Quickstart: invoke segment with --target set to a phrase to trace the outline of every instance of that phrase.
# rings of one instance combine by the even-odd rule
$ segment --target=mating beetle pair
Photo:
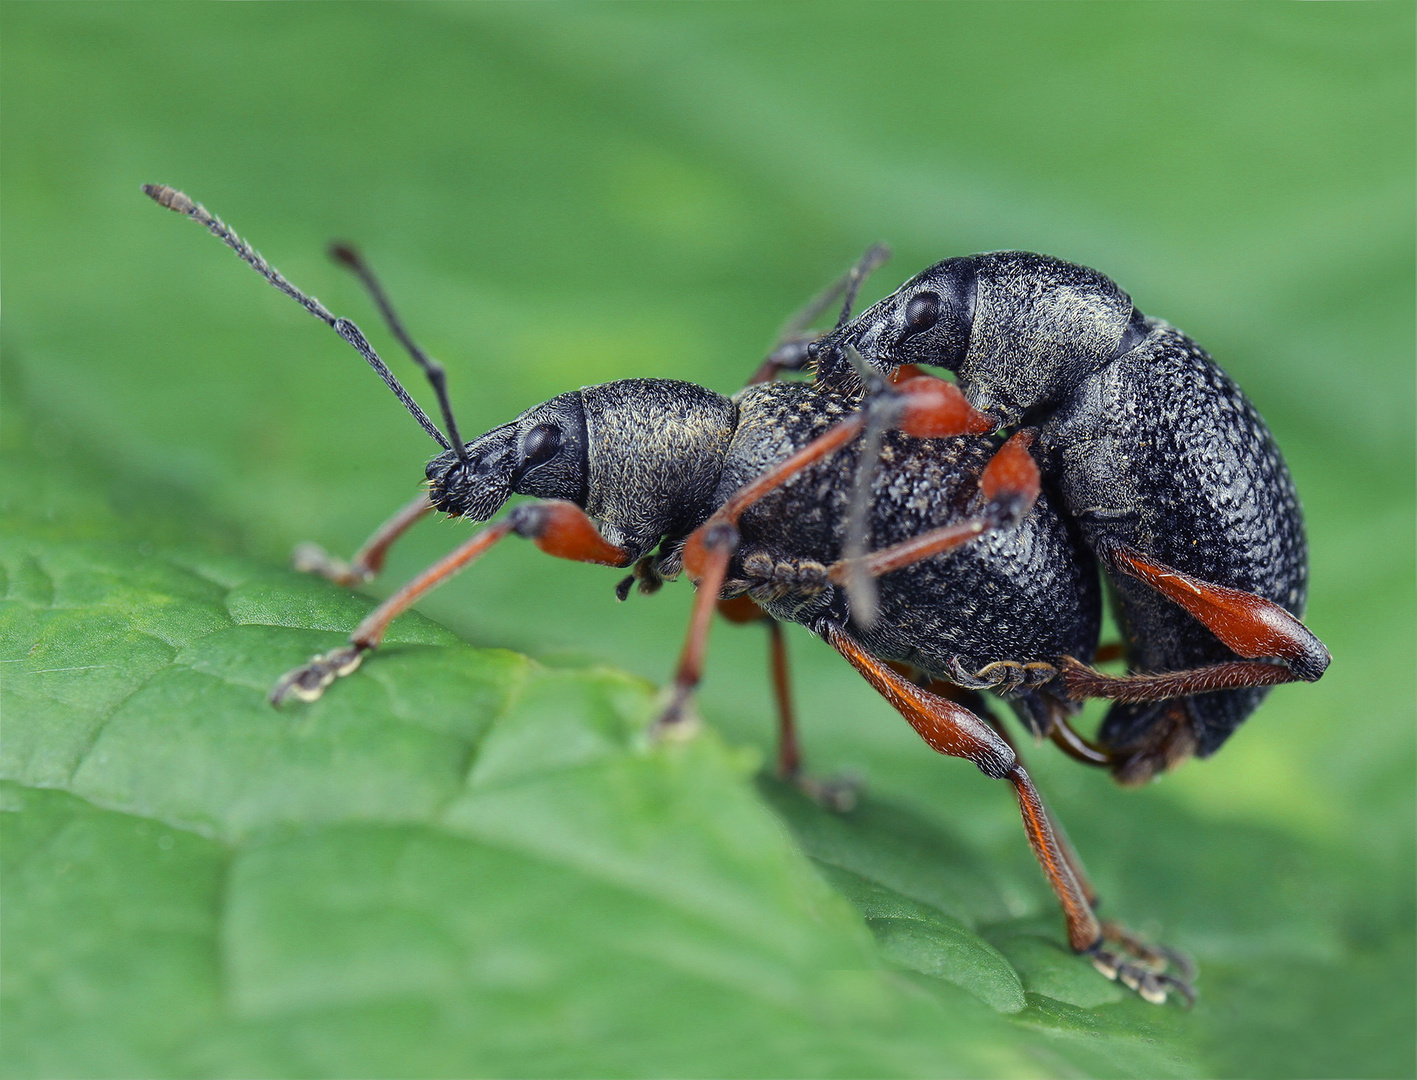
[[[1176,330],[1135,310],[1126,294],[1098,272],[1030,253],[1001,253],[948,260],[925,271],[852,321],[849,314],[860,281],[882,255],[876,248],[797,320],[752,383],[732,399],[677,380],[626,380],[563,394],[466,444],[458,435],[441,370],[408,336],[371,273],[348,247],[334,253],[362,277],[393,331],[432,381],[448,435],[420,410],[356,328],[293,287],[223,223],[177,190],[146,186],[154,200],[199,221],[359,351],[445,451],[427,466],[430,489],[388,521],[347,565],[312,547],[297,550],[297,565],[350,585],[371,579],[397,536],[433,510],[486,521],[516,492],[547,501],[519,505],[389,598],[356,629],[348,644],[283,676],[271,697],[314,699],[378,645],[394,616],[513,532],[555,556],[634,569],[619,595],[687,572],[698,588],[687,640],[659,730],[683,723],[716,605],[732,618],[769,618],[780,708],[780,772],[800,777],[777,621],[801,622],[834,646],[939,752],[964,758],[1015,788],[1029,841],[1063,907],[1073,948],[1153,1002],[1191,994],[1184,961],[1096,918],[1096,896],[980,690],[1004,696],[1032,732],[1131,783],[1191,756],[1213,753],[1275,683],[1320,677],[1329,657],[1301,622],[1307,562],[1298,502],[1282,458],[1252,405],[1200,348]],[[1094,669],[1101,610],[1098,562],[1115,593],[1130,675],[1113,677]],[[1114,701],[1095,744],[1074,732],[1069,719],[1088,697]],[[842,295],[842,315],[832,332],[816,339],[803,328]],[[811,381],[774,381],[777,370],[812,366]],[[953,370],[958,386],[919,372],[919,363]]]

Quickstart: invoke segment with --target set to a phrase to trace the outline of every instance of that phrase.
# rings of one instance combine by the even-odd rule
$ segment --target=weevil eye
[[[527,434],[522,446],[522,471],[529,470],[551,459],[562,446],[562,430],[554,424],[539,424]]]
[[[926,291],[916,294],[907,304],[904,315],[905,325],[902,340],[930,329],[938,320],[941,309],[940,297],[935,293]]]

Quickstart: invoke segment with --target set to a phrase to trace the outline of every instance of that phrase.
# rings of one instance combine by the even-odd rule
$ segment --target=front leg
[[[696,591],[688,629],[666,706],[657,719],[651,734],[654,739],[692,729],[688,708],[691,697],[702,677],[703,662],[713,615],[721,592],[729,561],[738,545],[739,535],[735,524],[713,518],[690,536],[693,547],[692,566],[686,554],[686,568],[694,581]]]
[[[308,702],[318,699],[332,682],[357,669],[366,653],[378,647],[393,620],[427,594],[474,561],[510,533],[531,539],[540,550],[561,558],[604,565],[625,566],[631,561],[629,552],[608,542],[580,508],[569,502],[551,501],[519,505],[500,521],[481,530],[462,546],[440,560],[380,605],[356,627],[347,645],[312,659],[309,663],[284,675],[269,693],[271,703],[278,706],[292,696]]]
[[[820,315],[839,300],[843,300],[843,311],[838,321],[838,327],[848,318],[857,293],[867,276],[890,257],[890,247],[878,243],[869,248],[845,274],[819,293],[781,327],[767,357],[749,380],[749,385],[773,380],[782,371],[799,371],[807,367],[813,359],[810,347],[824,332],[810,332],[809,327]]]
[[[351,587],[366,583],[374,578],[383,568],[389,549],[414,524],[435,508],[425,491],[393,515],[373,534],[347,563],[331,555],[322,547],[313,543],[305,543],[297,546],[292,555],[292,565],[297,571],[318,574],[337,584]]]

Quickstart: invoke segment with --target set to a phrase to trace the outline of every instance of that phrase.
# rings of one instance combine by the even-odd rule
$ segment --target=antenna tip
[[[335,261],[349,267],[357,269],[363,264],[358,251],[351,245],[344,242],[334,242],[327,248],[329,257]]]
[[[166,185],[144,184],[141,190],[160,205],[179,213],[190,214],[196,207],[196,203],[182,192]]]

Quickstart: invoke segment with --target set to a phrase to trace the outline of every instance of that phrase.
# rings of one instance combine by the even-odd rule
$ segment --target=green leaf
[[[938,1007],[883,979],[856,920],[793,850],[746,786],[747,760],[704,736],[690,744],[648,749],[641,733],[653,699],[644,683],[609,671],[549,671],[506,652],[467,649],[417,615],[402,619],[376,661],[312,706],[275,711],[263,699],[273,673],[332,643],[368,609],[367,601],[293,575],[199,552],[144,549],[128,541],[56,541],[57,525],[12,514],[0,551],[6,586],[1,656],[6,662],[5,833],[7,1060],[23,1074],[176,1075],[194,1071],[442,1074],[467,1072],[790,1071],[813,1059],[821,1070],[912,1072],[944,1050],[986,1072],[989,1056],[944,1024]],[[877,1032],[834,1038],[824,1020],[865,1009]],[[905,1016],[919,1056],[872,1047]],[[11,475],[34,470],[32,458],[11,455]],[[699,1015],[715,1017],[710,1039],[697,1035]]]
[[[1086,1009],[1124,1001],[1127,995],[1116,983],[1102,981],[1092,977],[1093,972],[1076,962],[1076,957],[1058,941],[1050,926],[1040,920],[1027,920],[1017,924],[1002,924],[989,928],[989,938],[1023,977],[1025,989],[1033,994],[1048,997],[1058,1002]]]
[[[5,269],[3,471],[0,772],[5,789],[0,1065],[6,1075],[574,1074],[1411,1076],[1414,1068],[1414,486],[1412,5],[916,5],[737,5],[210,5],[0,4]],[[820,641],[788,628],[808,767],[865,778],[861,808],[842,819],[748,773],[771,753],[773,719],[759,630],[717,627],[700,703],[710,733],[688,747],[647,748],[639,732],[682,640],[687,588],[615,604],[611,575],[508,543],[422,604],[391,646],[314,708],[274,713],[260,702],[274,675],[344,635],[371,603],[278,569],[297,540],[348,553],[417,486],[432,445],[347,347],[201,233],[138,195],[143,181],[179,184],[239,228],[294,281],[361,325],[403,378],[411,372],[357,286],[321,256],[331,237],[359,240],[420,340],[445,363],[460,425],[471,436],[575,386],[630,376],[677,377],[733,393],[785,316],[877,239],[897,248],[863,302],[940,258],[975,250],[1040,249],[1103,269],[1151,313],[1191,331],[1251,394],[1287,455],[1306,509],[1312,562],[1309,620],[1336,657],[1320,684],[1279,688],[1222,752],[1136,792],[1026,746],[1029,768],[1086,862],[1109,915],[1197,956],[1202,997],[1194,1011],[1145,1007],[1066,952],[1060,915],[1021,834],[1013,798],[966,763],[939,759]],[[373,592],[383,595],[460,541],[462,526],[429,522],[401,541]]]
[[[543,1074],[1000,1075],[1032,1070],[1041,1062],[1113,1060],[1034,1017],[1020,1027],[997,1016],[1025,1010],[1024,983],[1002,954],[953,915],[829,864],[826,882],[759,800],[751,780],[759,755],[728,749],[713,734],[651,747],[643,734],[656,697],[643,681],[606,669],[553,670],[505,651],[471,649],[416,614],[397,621],[385,648],[313,705],[272,709],[264,695],[278,672],[335,643],[369,608],[369,601],[327,585],[199,549],[56,537],[63,524],[11,512],[0,548],[5,583],[0,645],[6,665],[4,767],[5,1038],[7,1071],[22,1075]],[[844,862],[899,828],[900,815],[873,803],[855,819],[833,816],[794,792],[767,788],[790,822]],[[989,890],[948,891],[951,852],[967,865],[969,852],[937,835],[865,862],[879,876],[930,881],[961,913],[999,912]],[[893,964],[932,976],[927,993],[888,974]],[[1167,1055],[1128,1060],[1126,1074],[1156,1073]],[[11,474],[34,469],[33,454],[10,455]],[[1095,1017],[1095,1031],[1127,1030]]]
[[[1026,1001],[1018,973],[1002,955],[958,921],[925,904],[918,903],[843,870],[828,867],[827,880],[852,901],[865,916],[885,957],[905,968],[958,984],[1001,1012],[1012,1013],[1022,1009]]]

